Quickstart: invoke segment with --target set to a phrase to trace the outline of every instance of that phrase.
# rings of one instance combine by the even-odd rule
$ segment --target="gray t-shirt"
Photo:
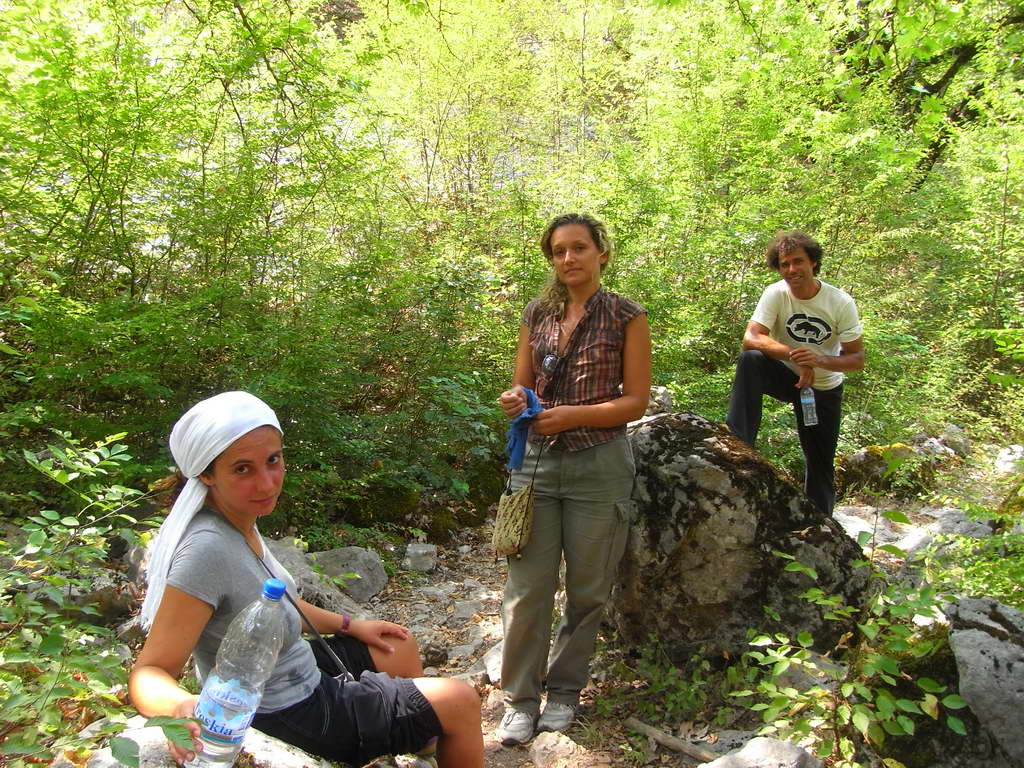
[[[219,513],[205,508],[197,513],[187,528],[173,556],[167,580],[168,584],[211,605],[215,611],[201,634],[193,651],[200,683],[213,668],[217,651],[231,621],[239,612],[260,596],[263,583],[269,576],[241,533]],[[303,700],[313,692],[320,680],[320,673],[310,646],[301,636],[299,615],[291,603],[283,599],[287,618],[284,642],[274,669],[266,684],[259,709],[261,713],[275,712]],[[292,598],[298,598],[293,578],[276,560],[264,544],[264,561],[276,578],[283,579]]]

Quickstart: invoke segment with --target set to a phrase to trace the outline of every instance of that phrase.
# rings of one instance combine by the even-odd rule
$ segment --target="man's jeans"
[[[827,390],[815,390],[815,396],[818,425],[804,426],[797,386],[798,376],[782,362],[768,357],[756,350],[745,350],[739,355],[731,395],[727,423],[733,433],[753,447],[755,443],[762,417],[762,395],[767,394],[778,400],[792,404],[796,418],[799,437],[806,464],[804,491],[822,512],[831,515],[835,499],[834,482],[834,460],[839,434],[843,385]]]

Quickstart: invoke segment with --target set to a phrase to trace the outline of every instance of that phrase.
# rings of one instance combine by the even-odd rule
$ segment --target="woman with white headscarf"
[[[200,679],[211,671],[221,641],[233,617],[257,596],[269,572],[285,582],[309,623],[329,637],[328,643],[358,680],[341,683],[318,667],[318,656],[301,635],[301,619],[293,606],[286,601],[287,634],[253,724],[257,729],[325,758],[360,765],[379,755],[417,752],[436,739],[438,764],[445,768],[483,768],[483,751],[478,694],[462,681],[424,677],[416,643],[406,628],[386,621],[358,620],[314,606],[298,598],[293,579],[264,545],[256,521],[274,510],[282,487],[284,470],[281,427],[274,412],[258,398],[245,392],[227,392],[197,403],[174,426],[169,443],[178,469],[174,504],[159,532],[150,560],[148,589],[141,616],[149,635],[130,674],[129,693],[137,709],[146,716],[192,717],[198,697],[182,689],[176,681],[190,655],[194,655]],[[171,745],[172,755],[178,763],[195,757],[187,750]],[[198,724],[192,724],[193,737],[199,734]]]

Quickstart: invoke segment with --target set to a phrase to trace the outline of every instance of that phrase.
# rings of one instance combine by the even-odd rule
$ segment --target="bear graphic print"
[[[790,338],[799,343],[821,345],[828,341],[832,336],[832,329],[828,322],[822,318],[801,313],[793,313],[787,320],[785,324],[786,333]]]

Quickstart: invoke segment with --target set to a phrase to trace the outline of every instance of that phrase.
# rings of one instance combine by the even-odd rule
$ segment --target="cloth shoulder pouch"
[[[534,503],[534,482],[541,455],[548,442],[546,439],[541,445],[530,482],[516,491],[511,490],[511,474],[509,474],[505,488],[499,499],[492,539],[492,545],[497,556],[510,556],[521,557],[521,551],[529,541],[532,530]]]

